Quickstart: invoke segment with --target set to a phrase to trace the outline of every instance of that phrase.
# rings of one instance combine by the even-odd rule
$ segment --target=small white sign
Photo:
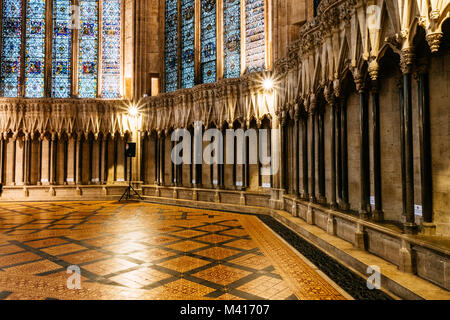
[[[194,179],[192,179],[192,184],[195,184],[196,182],[196,180]]]
[[[99,178],[94,178],[90,180],[92,181],[90,182],[99,182]]]
[[[415,204],[414,207],[414,211],[415,215],[422,216],[422,206],[420,205]]]
[[[241,181],[236,181],[236,186],[242,186],[243,184],[243,182]]]
[[[66,181],[69,182],[74,182],[74,179],[72,178],[67,178]]]
[[[44,183],[48,182],[48,179],[41,179],[41,182]]]
[[[262,183],[262,187],[265,188],[271,188],[271,184],[269,183]]]
[[[115,181],[121,182],[126,181],[122,178],[119,178]]]
[[[213,185],[217,185],[218,183],[218,181],[217,180],[213,180]]]
[[[370,205],[375,205],[375,197],[374,196],[370,196]]]

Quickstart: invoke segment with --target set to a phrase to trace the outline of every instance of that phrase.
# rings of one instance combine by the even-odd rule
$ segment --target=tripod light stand
[[[126,146],[125,151],[125,155],[126,159],[129,159],[129,167],[128,186],[122,195],[119,200],[119,203],[125,196],[125,200],[129,200],[134,194],[138,196],[140,200],[144,200],[134,188],[131,183],[132,171],[132,158],[136,156],[135,155],[136,143],[127,143]],[[132,193],[133,190],[133,195]]]

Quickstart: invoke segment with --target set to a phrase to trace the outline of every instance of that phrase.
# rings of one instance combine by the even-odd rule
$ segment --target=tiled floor
[[[141,203],[93,202],[64,202],[42,203],[31,202],[27,203],[0,203],[0,299],[244,299],[345,299],[343,292],[321,276],[260,220],[255,216]],[[81,271],[81,289],[69,289],[67,267],[77,265]]]

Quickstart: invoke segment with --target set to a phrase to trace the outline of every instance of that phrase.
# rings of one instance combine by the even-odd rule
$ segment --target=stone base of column
[[[338,209],[338,205],[335,201],[334,203],[330,203],[330,208],[333,210],[337,210]]]
[[[244,205],[242,206],[246,205],[246,202],[244,192],[241,192],[240,197],[240,205]]]
[[[319,195],[317,199],[317,202],[321,204],[326,204],[327,202],[327,200],[325,196],[321,195]]]
[[[176,189],[174,189],[173,192],[173,199],[178,199],[178,193]]]
[[[339,208],[344,211],[348,211],[350,208],[350,206],[348,202],[342,201],[340,202],[339,203]]]
[[[305,200],[309,200],[309,194],[307,193],[302,192],[300,195],[300,199]]]
[[[384,221],[384,213],[383,211],[375,210],[372,213],[372,217],[373,221],[378,222],[380,222]]]
[[[294,201],[292,205],[291,212],[292,216],[294,217],[298,217],[297,208],[297,203]]]
[[[307,223],[312,225],[313,223],[314,225],[314,210],[311,205],[310,203],[308,206],[308,207],[306,215],[306,221]]]
[[[423,222],[422,225],[422,227],[421,234],[425,235],[429,235],[432,236],[436,235],[436,225],[432,223]]]
[[[370,215],[368,211],[366,210],[360,209],[358,213],[359,213],[359,218],[364,220],[368,219]]]
[[[365,235],[364,230],[362,225],[358,224],[357,226],[357,230],[355,233],[355,237],[354,244],[355,248],[362,250],[364,250],[366,249],[365,240]]]
[[[330,214],[328,214],[327,225],[327,233],[331,235],[336,235],[336,225],[334,217]]]
[[[216,191],[215,194],[214,199],[215,203],[220,203],[220,195],[218,191]]]
[[[406,234],[417,234],[418,230],[418,227],[416,223],[412,222],[405,222],[403,225],[403,232]]]
[[[192,195],[192,199],[193,201],[197,201],[198,199],[198,195],[196,190],[194,190]]]
[[[411,250],[410,244],[403,240],[401,249],[399,251],[400,257],[399,270],[403,272],[414,273],[413,256]]]

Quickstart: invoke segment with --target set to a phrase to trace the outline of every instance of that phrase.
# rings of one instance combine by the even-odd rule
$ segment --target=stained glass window
[[[232,78],[240,76],[240,65],[241,61],[240,56],[240,51],[241,47],[240,44],[241,38],[240,33],[241,21],[240,16],[241,12],[240,7],[240,0],[224,0],[224,14],[223,18],[224,22],[224,28],[223,32],[224,36],[224,78]]]
[[[1,68],[0,91],[4,97],[16,97],[18,94],[20,71],[20,63],[22,16],[22,0],[3,0],[2,33],[2,37]]]
[[[69,0],[53,0],[53,31],[52,64],[52,97],[59,98],[69,98],[71,94],[71,47],[72,42],[71,40],[72,32],[70,27],[72,22],[70,9],[71,1]]]
[[[216,0],[201,0],[201,75],[202,83],[211,83],[216,81],[216,33]]]
[[[44,91],[45,47],[45,0],[28,0],[26,8],[26,36],[25,59],[25,97],[44,97]]]
[[[94,98],[97,94],[97,81],[98,59],[98,4],[96,0],[79,0],[80,10],[80,19],[79,42],[79,47],[78,76],[79,80],[78,87],[78,93],[80,98]]]
[[[245,54],[246,60],[247,72],[255,72],[264,70],[266,66],[265,62],[266,54],[265,27],[265,7],[264,0],[246,0],[245,13],[246,19],[245,23],[246,35],[246,50]]]
[[[195,63],[194,36],[194,0],[181,0],[181,11],[182,15],[181,24],[181,86],[183,88],[189,88],[194,86]]]
[[[166,8],[165,13],[165,84],[166,92],[170,92],[178,89],[178,55],[177,51],[178,45],[178,36],[177,29],[178,23],[177,4],[177,0],[165,0],[165,4]]]
[[[120,31],[121,21],[121,0],[103,0],[102,17],[102,97],[109,98],[118,98],[120,95],[120,59],[121,37]]]

